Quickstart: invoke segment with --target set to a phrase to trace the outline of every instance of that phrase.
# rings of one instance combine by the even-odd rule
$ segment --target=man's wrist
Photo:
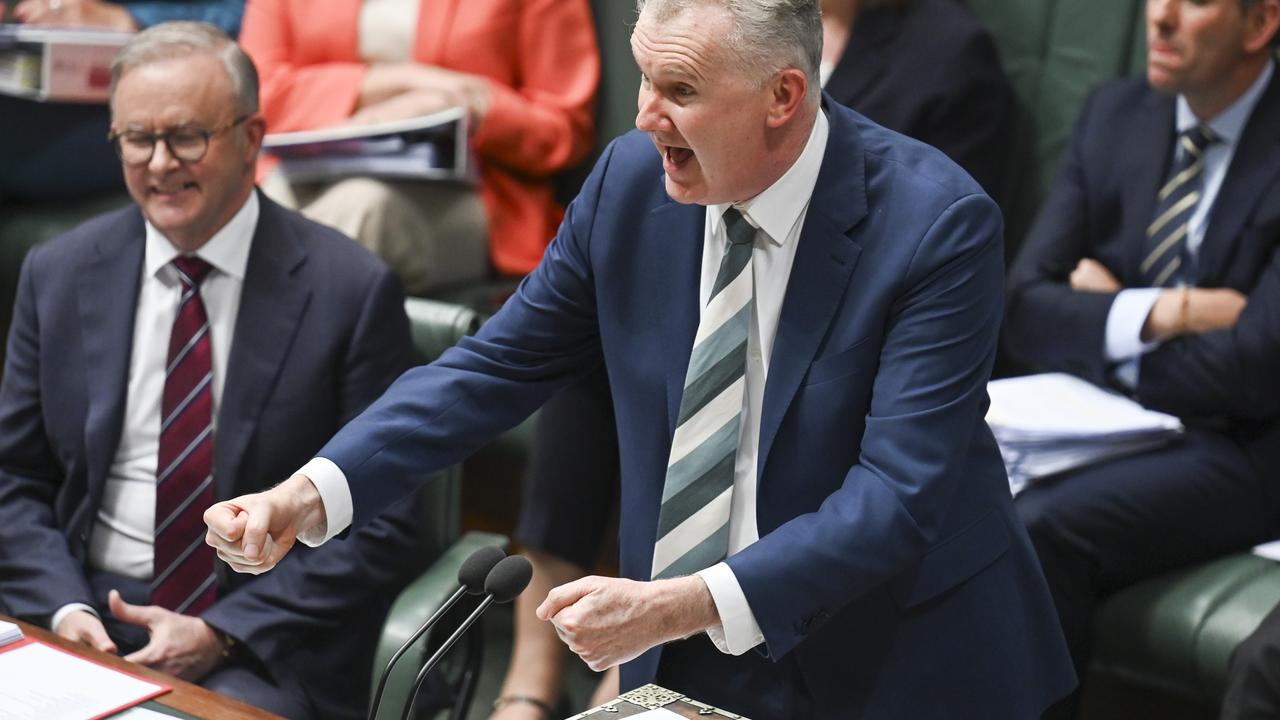
[[[671,619],[670,625],[677,634],[673,639],[679,639],[689,637],[705,631],[709,628],[719,625],[720,619],[713,597],[706,583],[700,575],[694,575],[662,581],[674,585],[674,588],[661,588],[660,593],[675,600],[670,607]]]
[[[294,515],[297,519],[298,524],[297,529],[299,533],[319,527],[323,527],[326,520],[322,496],[313,482],[306,476],[299,473],[292,476],[282,484],[281,488],[285,490],[294,507]]]

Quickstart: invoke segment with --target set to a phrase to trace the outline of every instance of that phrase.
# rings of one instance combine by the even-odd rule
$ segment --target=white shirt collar
[[[732,204],[755,226],[763,230],[773,243],[780,246],[785,243],[793,228],[804,214],[816,183],[820,171],[829,133],[829,122],[824,111],[819,110],[809,138],[801,154],[781,178],[752,199]],[[713,221],[713,230],[717,230],[730,203],[710,205]]]
[[[209,263],[221,273],[242,281],[245,275],[250,248],[260,212],[260,205],[256,190],[251,192],[248,199],[232,218],[206,243],[193,254]],[[144,268],[146,277],[154,277],[182,253],[156,228],[148,220],[145,224],[146,235]]]
[[[1269,60],[1264,69],[1246,91],[1233,103],[1223,111],[1206,123],[1222,141],[1229,145],[1234,145],[1238,140],[1262,93],[1269,83],[1274,72],[1275,60]],[[1176,100],[1176,126],[1179,134],[1201,123],[1192,111],[1183,95],[1179,95]]]

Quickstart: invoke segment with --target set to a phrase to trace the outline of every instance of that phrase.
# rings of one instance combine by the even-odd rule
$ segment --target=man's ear
[[[255,161],[260,150],[266,131],[266,121],[261,114],[255,113],[244,121],[246,144],[246,150]]]
[[[807,75],[797,68],[786,68],[775,74],[769,83],[770,97],[769,110],[766,119],[767,127],[778,128],[789,122],[803,106],[809,90],[809,83]]]
[[[1275,35],[1280,29],[1280,0],[1260,0],[1247,9],[1245,18],[1246,28],[1244,43],[1244,49],[1248,55],[1267,50]]]

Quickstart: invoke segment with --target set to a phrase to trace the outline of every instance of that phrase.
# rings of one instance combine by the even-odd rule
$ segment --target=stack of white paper
[[[23,634],[20,628],[14,623],[4,621],[0,621],[0,647],[7,645],[23,638]]]
[[[1134,401],[1067,374],[1050,373],[992,381],[988,388],[992,403],[986,418],[998,441],[1008,471],[1012,493],[1017,494],[1032,480],[1119,456],[1158,447],[1178,436],[1184,430],[1181,421],[1173,416],[1145,409]]]

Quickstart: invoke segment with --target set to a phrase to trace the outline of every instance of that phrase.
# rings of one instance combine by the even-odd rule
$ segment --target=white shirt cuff
[[[721,624],[706,631],[709,637],[722,654],[741,655],[764,641],[763,634],[750,608],[742,588],[728,565],[722,562],[697,573],[707,585],[717,609]]]
[[[1116,296],[1110,308],[1106,322],[1105,335],[1105,359],[1110,362],[1117,362],[1134,359],[1158,346],[1159,342],[1145,342],[1141,340],[1141,331],[1154,304],[1163,290],[1162,288],[1135,288],[1120,291]]]
[[[88,605],[81,603],[70,603],[58,609],[52,616],[49,630],[56,632],[57,628],[65,617],[73,612],[82,610],[88,612],[98,618],[99,616],[95,609]]]
[[[345,474],[336,464],[325,458],[315,457],[296,472],[305,476],[313,483],[320,495],[325,514],[326,521],[323,525],[312,528],[298,535],[298,540],[308,546],[315,547],[327,542],[351,524],[353,516],[353,509],[350,491]]]

